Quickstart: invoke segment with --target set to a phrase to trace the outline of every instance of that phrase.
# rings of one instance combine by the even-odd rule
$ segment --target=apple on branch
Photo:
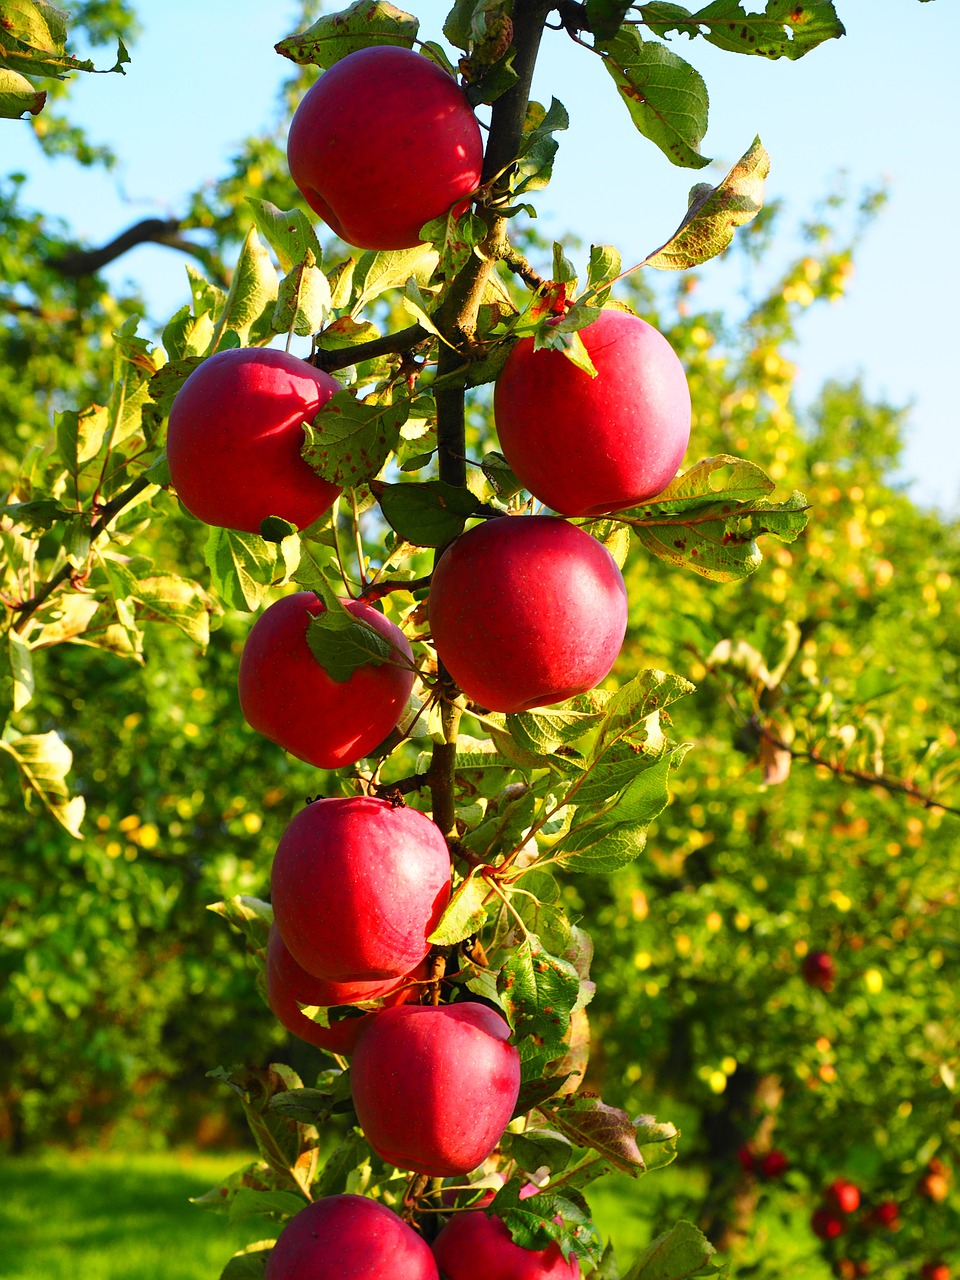
[[[406,706],[414,681],[412,650],[400,629],[372,606],[361,600],[346,601],[346,610],[391,642],[396,658],[360,666],[344,681],[337,681],[322,668],[306,640],[310,619],[326,608],[312,591],[289,594],[269,606],[254,624],[246,640],[239,668],[239,696],[242,713],[250,726],[292,754],[320,768],[335,769],[350,765],[370,754],[396,726]]]
[[[324,72],[303,98],[293,118],[286,147],[291,176],[308,203],[343,241],[362,248],[381,250],[409,248],[420,243],[422,226],[465,200],[479,185],[483,158],[482,136],[471,106],[454,79],[435,63],[410,49],[381,45],[352,52]]]
[[[596,370],[595,378],[573,363],[562,351],[546,347],[535,351],[533,337],[522,338],[513,348],[495,385],[494,416],[502,452],[519,481],[543,504],[566,516],[603,515],[628,508],[659,494],[676,475],[688,444],[691,424],[691,401],[684,369],[669,343],[655,327],[629,312],[609,309],[578,332]]]
[[[608,549],[584,531],[553,516],[496,517],[467,531],[446,548],[434,572],[429,601],[429,619],[437,656],[469,699],[490,711],[514,713],[559,702],[594,688],[609,672],[618,655],[626,630],[627,598],[622,576]]]
[[[432,1247],[441,1274],[448,1280],[543,1280],[579,1280],[580,1269],[576,1257],[565,1260],[558,1244],[554,1242],[539,1250],[526,1249],[514,1242],[507,1228],[499,1217],[479,1211],[471,1211],[453,1216],[438,1235]]]
[[[350,1073],[353,1099],[360,1125],[372,1148],[384,1159],[400,1168],[438,1177],[469,1173],[493,1152],[512,1116],[520,1087],[520,1061],[517,1049],[509,1043],[510,1027],[497,1012],[474,1001],[449,1005],[405,1005],[381,1011],[365,1029],[357,1044]]]
[[[438,1280],[438,1271],[430,1248],[422,1238],[385,1204],[358,1195],[342,1194],[319,1199],[303,1208],[286,1224],[268,1258],[264,1280],[380,1280]]]
[[[341,489],[319,477],[302,457],[303,428],[341,387],[332,376],[281,350],[241,347],[213,354],[191,373],[178,392],[170,412],[167,440],[167,456],[172,482],[183,505],[194,516],[210,525],[258,534],[263,520],[276,515],[301,529],[313,523],[331,507]]]
[[[297,963],[313,976],[337,982],[371,981],[400,978],[415,969],[431,949],[427,939],[437,926],[451,893],[451,868],[447,844],[438,827],[420,811],[370,796],[316,799],[295,816],[281,837],[272,866],[271,889],[276,922],[285,944]]]

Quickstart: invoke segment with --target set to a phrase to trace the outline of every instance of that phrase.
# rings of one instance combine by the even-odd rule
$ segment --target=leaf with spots
[[[312,468],[325,480],[344,487],[354,487],[372,480],[382,468],[399,441],[400,429],[407,419],[410,407],[409,401],[401,400],[395,403],[372,403],[372,397],[359,401],[348,390],[333,394],[311,423],[304,425],[306,439],[301,454]]]
[[[773,503],[764,496],[776,487],[757,465],[725,454],[704,460],[681,475],[650,502],[617,514],[617,518],[630,526],[647,549],[669,563],[688,568],[711,580],[729,582],[744,578],[756,570],[763,558],[756,539],[768,533],[785,542],[793,542],[806,526],[808,506],[804,496],[796,491],[783,503]]]
[[[797,60],[827,40],[841,37],[846,33],[831,0],[767,0],[762,13],[747,12],[742,0],[716,0],[694,13],[673,3],[652,3],[639,6],[643,20],[661,37],[675,31],[693,38],[698,35],[724,51],[765,57],[771,60],[782,58]]]
[[[271,202],[247,196],[246,203],[250,206],[257,229],[277,256],[281,269],[286,275],[311,252],[318,264],[322,258],[322,250],[314,228],[302,209],[283,211]]]
[[[686,270],[707,261],[723,251],[732,241],[735,229],[751,221],[763,206],[764,184],[770,168],[769,156],[757,137],[748,151],[715,188],[705,184],[693,188],[687,213],[680,227],[670,240],[647,258],[645,264],[661,270]]]
[[[376,45],[394,45],[407,48],[413,48],[419,29],[418,19],[384,0],[358,0],[353,5],[337,13],[324,15],[305,31],[282,40],[275,47],[277,52],[300,65],[315,65],[325,70],[341,59],[360,49]]]
[[[680,167],[702,168],[711,162],[700,153],[700,144],[707,130],[708,96],[704,81],[695,69],[661,43],[643,40],[635,27],[624,27],[610,40],[596,45],[607,70],[614,80],[638,131],[657,145],[672,163]]]
[[[564,1188],[559,1194],[548,1191],[520,1199],[520,1192],[526,1183],[515,1176],[496,1194],[489,1211],[500,1218],[507,1227],[515,1244],[525,1249],[540,1250],[555,1242],[565,1257],[577,1256],[595,1262],[600,1258],[601,1245],[586,1202],[577,1191]]]
[[[537,936],[531,933],[505,962],[498,979],[498,989],[506,1015],[517,1041],[529,1038],[544,1049],[554,1046],[560,1047],[570,1024],[571,1014],[580,997],[580,978],[572,964],[544,951]]]
[[[625,1111],[602,1102],[600,1098],[581,1094],[557,1099],[549,1105],[541,1105],[539,1110],[551,1127],[570,1139],[576,1146],[596,1151],[616,1169],[636,1177],[671,1162],[675,1157],[679,1131],[669,1122],[659,1123],[651,1116],[642,1116],[633,1121]]]
[[[20,734],[8,725],[0,742],[0,749],[12,758],[18,770],[26,807],[30,810],[38,799],[51,815],[75,838],[81,838],[80,827],[85,813],[85,800],[79,796],[70,797],[66,779],[73,762],[72,751],[55,731],[37,735]]]

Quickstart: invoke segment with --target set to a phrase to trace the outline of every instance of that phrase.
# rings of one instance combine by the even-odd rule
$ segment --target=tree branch
[[[872,774],[866,771],[853,769],[825,758],[814,748],[808,749],[798,748],[786,743],[768,729],[756,723],[758,735],[777,749],[785,752],[795,759],[806,760],[826,769],[839,779],[849,781],[863,787],[879,787],[893,794],[903,795],[918,802],[926,809],[936,809],[960,817],[960,808],[951,806],[920,790],[909,783],[883,774]]]
[[[44,262],[66,278],[79,278],[92,275],[131,249],[143,243],[155,243],[171,247],[196,257],[220,278],[222,274],[207,249],[184,238],[178,234],[182,225],[179,219],[162,219],[152,218],[139,221],[100,249],[72,251],[58,257],[47,257]]]
[[[417,323],[403,330],[354,346],[329,350],[318,349],[309,361],[313,366],[328,373],[383,355],[408,353],[433,336]]]
[[[30,618],[61,585],[70,578],[76,569],[68,561],[33,597],[16,605],[13,610],[20,615],[13,629],[18,633],[23,633]],[[104,531],[115,516],[145,489],[152,483],[141,475],[111,500],[101,511],[99,516],[91,527],[91,545],[100,533]]]

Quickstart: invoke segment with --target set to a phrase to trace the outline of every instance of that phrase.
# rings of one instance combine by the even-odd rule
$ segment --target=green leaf
[[[4,35],[14,38],[32,49],[49,52],[63,53],[67,37],[66,11],[44,0],[4,0],[0,5],[0,16]]]
[[[508,1153],[521,1169],[532,1175],[545,1167],[553,1173],[560,1172],[567,1167],[573,1156],[573,1148],[568,1138],[564,1136],[545,1129],[530,1129],[524,1134],[506,1135]]]
[[[523,485],[516,477],[503,454],[497,451],[491,451],[483,456],[481,463],[481,470],[488,480],[499,498],[505,501],[522,491]]]
[[[598,760],[612,744],[623,739],[638,740],[658,751],[663,741],[658,725],[652,722],[655,716],[678,699],[694,691],[695,686],[681,676],[651,669],[641,672],[617,690],[605,703],[602,723],[593,758]]]
[[[18,769],[21,786],[28,810],[34,800],[39,800],[52,816],[75,838],[81,838],[80,827],[84,817],[85,803],[81,796],[70,797],[66,777],[72,766],[73,758],[70,749],[55,731],[37,735],[22,735],[8,726],[0,743],[0,749],[12,757]]]
[[[646,4],[639,6],[643,17],[660,36],[675,31],[693,37],[699,34],[710,43],[728,52],[760,56],[773,60],[783,58],[797,60],[827,40],[843,36],[845,31],[831,0],[811,0],[800,5],[793,0],[767,0],[762,14],[748,12],[741,0],[716,0],[693,14],[676,4]]]
[[[562,103],[553,98],[549,109],[545,110],[539,102],[532,102],[528,104],[516,169],[510,188],[515,195],[542,189],[547,186],[552,175],[553,163],[559,144],[552,134],[569,129],[569,116]]]
[[[560,1046],[569,1027],[571,1014],[580,997],[580,978],[572,964],[543,950],[536,935],[529,935],[504,963],[497,984],[507,1019],[518,1042],[533,1036],[540,1047]]]
[[[483,511],[483,504],[468,490],[438,480],[419,483],[387,484],[377,488],[377,495],[384,517],[400,538],[416,546],[427,547],[441,547],[463,532],[466,519]]]
[[[602,306],[609,294],[609,289],[604,287],[610,284],[621,274],[622,260],[619,251],[613,246],[601,246],[591,245],[588,266],[588,285],[592,302]]]
[[[212,317],[208,311],[197,317],[193,315],[188,305],[184,305],[175,314],[164,328],[161,339],[162,346],[171,361],[178,362],[191,357],[200,357],[206,353],[213,338],[214,327]]]
[[[316,65],[325,70],[352,52],[374,45],[393,45],[413,49],[419,29],[418,19],[384,0],[357,0],[354,4],[339,13],[324,15],[303,33],[286,38],[275,46],[277,52],[301,65]]]
[[[349,1175],[370,1157],[371,1151],[367,1142],[362,1133],[356,1129],[352,1129],[341,1143],[326,1159],[320,1176],[312,1189],[315,1198],[344,1193],[347,1189]]]
[[[221,1273],[220,1280],[263,1280],[270,1255],[276,1240],[263,1240],[249,1244],[239,1251],[230,1259]]]
[[[44,107],[47,95],[46,91],[39,90],[27,79],[16,71],[0,65],[0,118],[19,119],[25,114],[37,115]]]
[[[542,1249],[552,1242],[557,1243],[565,1257],[576,1255],[593,1261],[600,1256],[600,1243],[586,1203],[577,1191],[562,1188],[559,1194],[548,1190],[520,1200],[521,1180],[515,1177],[498,1192],[489,1209],[506,1224],[515,1244],[530,1250]]]
[[[414,278],[420,286],[427,286],[435,270],[440,257],[432,245],[422,244],[409,249],[378,251],[368,251],[362,254],[353,273],[352,285],[355,294],[350,314],[355,318],[373,301],[389,290],[404,287],[409,279]]]
[[[325,403],[311,424],[304,424],[305,440],[301,455],[323,479],[343,487],[354,487],[372,480],[378,474],[397,445],[401,428],[409,416],[410,402],[402,398],[393,404],[371,403],[372,398],[358,401],[350,391],[344,390],[336,393]]]
[[[707,130],[708,98],[705,84],[697,71],[663,44],[643,40],[634,27],[623,27],[614,38],[597,46],[607,70],[614,80],[636,127],[643,135],[656,144],[672,163],[680,167],[701,168],[711,162],[700,154],[700,144]]]
[[[81,411],[66,411],[58,415],[56,426],[58,450],[65,467],[72,475],[76,475],[84,464],[95,458],[100,450],[108,424],[107,408],[100,405],[92,405]]]
[[[670,240],[646,259],[645,264],[663,270],[683,270],[699,265],[725,250],[732,241],[735,229],[751,221],[763,207],[764,181],[769,173],[770,159],[757,137],[750,149],[716,187],[704,185],[693,188],[687,213],[680,227]]]
[[[397,661],[407,665],[406,657],[396,650],[389,640],[373,627],[352,614],[338,597],[327,582],[314,588],[326,607],[309,621],[306,636],[311,652],[321,666],[335,681],[344,682],[359,668],[365,666],[379,666],[386,662]]]
[[[564,707],[545,711],[540,709],[508,716],[506,723],[513,740],[522,750],[538,755],[550,755],[558,748],[577,741],[597,725],[601,719],[601,712],[579,710],[572,707]]]
[[[590,30],[599,41],[610,40],[618,31],[627,13],[633,6],[630,0],[586,0],[586,17]]]
[[[658,1124],[653,1117],[643,1116],[633,1122],[627,1113],[592,1096],[574,1095],[554,1100],[550,1106],[541,1105],[539,1109],[551,1126],[569,1138],[575,1145],[597,1151],[615,1168],[636,1178],[649,1170],[650,1164],[644,1148],[654,1147],[655,1168],[675,1157],[678,1130],[670,1123]],[[669,1158],[658,1156],[655,1149],[661,1147]]]
[[[309,252],[313,254],[316,263],[322,262],[322,250],[316,233],[309,219],[302,209],[283,211],[271,202],[248,196],[245,202],[250,206],[257,229],[276,255],[283,273],[289,274],[297,264],[303,262]]]
[[[432,946],[453,946],[478,932],[484,923],[486,914],[484,903],[491,892],[489,884],[480,874],[474,874],[467,877],[455,890],[438,924],[427,940]]]
[[[291,1192],[280,1190],[256,1190],[242,1186],[230,1201],[229,1216],[232,1224],[249,1217],[262,1216],[284,1220],[296,1214],[306,1206],[303,1197]]]
[[[150,575],[139,578],[118,561],[104,561],[104,570],[112,580],[115,595],[136,600],[145,608],[145,620],[163,621],[174,625],[202,650],[206,649],[210,634],[210,603],[206,594],[198,583],[172,574]]]
[[[267,250],[260,240],[254,227],[250,227],[240,253],[223,309],[217,320],[216,333],[218,340],[228,329],[237,334],[243,344],[255,342],[258,337],[265,337],[269,329],[263,318],[268,322],[278,295],[278,279]]]
[[[208,905],[207,909],[220,916],[243,933],[251,949],[257,951],[266,948],[270,926],[273,922],[273,908],[269,903],[248,895],[238,895],[224,901]]]
[[[303,259],[292,268],[280,283],[277,298],[271,321],[272,328],[280,334],[291,331],[300,336],[308,336],[319,330],[331,307],[330,287],[326,277],[316,264],[317,260],[312,250],[307,249]]]
[[[623,1280],[690,1280],[694,1277],[717,1275],[726,1272],[727,1264],[714,1262],[715,1249],[695,1225],[686,1221],[681,1221],[653,1241],[624,1275]]]
[[[32,698],[34,690],[34,677],[31,647],[21,634],[11,627],[8,632],[8,647],[10,660],[11,696],[10,700],[13,714],[17,714],[27,706]]]
[[[211,572],[214,589],[227,607],[249,612],[259,607],[270,587],[286,581],[296,566],[293,544],[300,541],[293,537],[278,545],[268,542],[253,534],[211,526],[204,549],[205,561]]]

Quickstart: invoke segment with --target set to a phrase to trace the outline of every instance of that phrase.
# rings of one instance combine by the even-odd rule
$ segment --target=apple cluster
[[[473,526],[442,550],[432,575],[427,609],[438,662],[475,708],[509,715],[560,702],[592,689],[610,673],[626,633],[627,597],[619,567],[603,544],[569,519],[610,515],[651,498],[674,478],[688,444],[691,410],[685,372],[663,335],[630,312],[610,309],[579,332],[596,376],[530,337],[515,342],[495,389],[495,425],[506,460],[534,498],[557,515],[498,515]],[[452,895],[451,855],[441,830],[419,810],[371,794],[315,800],[294,816],[278,844],[270,877],[274,919],[265,955],[268,1004],[291,1034],[351,1060],[350,1080],[356,1115],[373,1150],[398,1168],[435,1178],[467,1175],[492,1155],[515,1111],[521,1064],[505,1018],[482,1002],[420,1003],[428,982],[429,941]],[[429,59],[402,47],[378,46],[349,54],[321,75],[296,112],[287,142],[290,172],[308,203],[342,239],[361,248],[389,250],[415,246],[429,220],[465,207],[480,185],[484,155],[479,125],[457,82]],[[254,534],[271,515],[304,530],[328,512],[341,490],[319,477],[302,457],[303,429],[340,388],[334,378],[284,351],[252,348],[217,351],[187,377],[172,406],[166,447],[172,481],[184,508],[210,525]],[[307,628],[326,606],[312,591],[297,591],[271,604],[253,625],[243,649],[238,678],[241,711],[252,728],[300,759],[327,770],[349,766],[373,754],[402,718],[418,671],[403,631],[364,599],[344,601],[347,611],[387,641],[393,659],[361,666],[341,681],[328,674],[310,648]],[[456,1214],[430,1247],[385,1205],[345,1194],[309,1205],[285,1228],[267,1266],[267,1280],[343,1275],[432,1280],[439,1266],[448,1280],[576,1280],[580,1268],[557,1249],[521,1250],[501,1221],[478,1210]]]

